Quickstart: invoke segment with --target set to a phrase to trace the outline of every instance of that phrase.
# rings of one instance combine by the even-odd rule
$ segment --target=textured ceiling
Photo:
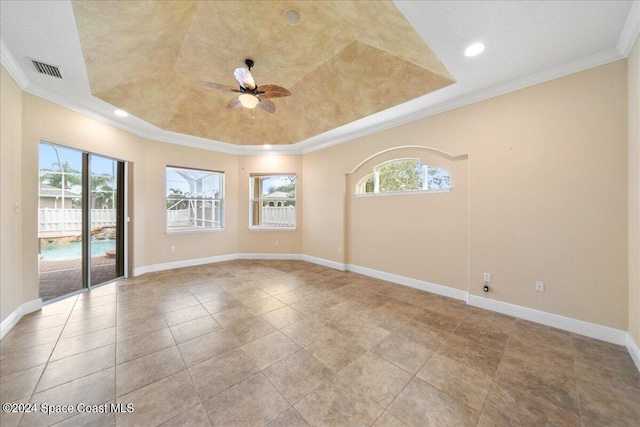
[[[142,2],[72,1],[73,8],[92,94],[99,98],[165,130],[236,144],[293,144],[453,84],[453,78],[394,4],[388,1],[365,2],[355,1],[276,1],[256,2],[234,1],[148,1]],[[273,84],[283,86],[291,91],[291,97],[273,99],[278,111],[271,115],[261,110],[225,109],[234,94],[202,86],[201,80],[236,86],[233,69],[243,66],[246,57],[256,61],[252,72],[258,85]],[[283,11],[292,7],[300,12],[301,22],[290,26],[283,20]]]
[[[219,51],[210,50],[208,38],[196,55],[218,64],[205,71],[208,80],[234,86],[233,69],[242,66],[247,55],[257,61],[253,70],[258,83],[283,85],[294,92],[291,97],[273,99],[279,110],[272,116],[258,109],[255,124],[248,123],[249,114],[226,115],[227,111],[207,103],[202,127],[236,120],[235,131],[248,145],[229,144],[224,139],[199,137],[160,127],[133,114],[126,117],[115,116],[113,104],[93,95],[89,75],[113,85],[99,90],[108,92],[130,84],[129,102],[122,107],[133,111],[144,102],[155,123],[167,122],[165,98],[184,98],[184,74],[164,73],[161,57],[177,63],[178,52],[161,54],[162,48],[179,50],[188,37],[198,37],[195,29],[200,5],[175,0],[186,9],[173,15],[153,13],[158,8],[171,7],[163,1],[94,1],[97,11],[81,9],[94,6],[62,0],[1,1],[0,6],[0,61],[22,91],[90,116],[150,140],[230,153],[264,153],[259,131],[278,132],[264,122],[284,112],[289,103],[312,103],[298,118],[293,113],[277,140],[283,142],[302,127],[303,119],[320,128],[325,128],[316,108],[345,111],[349,96],[363,103],[376,102],[378,94],[384,95],[389,81],[371,83],[378,73],[388,73],[381,61],[367,67],[354,62],[354,84],[342,80],[350,76],[323,83],[322,93],[307,94],[299,81],[322,67],[328,73],[333,65],[328,59],[355,41],[400,58],[415,57],[411,62],[424,70],[424,41],[456,80],[453,84],[420,97],[420,91],[408,84],[398,90],[414,91],[416,98],[292,144],[272,145],[271,153],[306,153],[366,135],[626,57],[640,33],[640,1],[478,1],[414,1],[396,0],[393,5],[367,1],[347,4],[359,12],[357,23],[334,23],[328,28],[316,23],[317,17],[304,11],[306,7],[324,10],[323,2],[296,3],[303,13],[299,26],[283,28],[279,10],[272,21],[268,12],[248,22],[243,16],[266,2],[246,0],[237,15],[226,14],[210,26],[216,30],[210,37],[220,37],[224,32],[247,29]],[[342,40],[342,44],[325,53],[329,37],[313,38],[318,45],[290,48],[296,41],[298,29]],[[63,80],[38,73],[30,59],[60,66]],[[288,62],[299,63],[302,57],[310,62],[301,77],[287,77]],[[471,42],[483,41],[488,48],[478,57],[468,58],[462,53]],[[76,13],[93,17],[96,21],[83,31],[81,40]],[[82,54],[92,36],[105,38],[97,49]],[[396,16],[399,10],[413,28],[400,18],[392,25],[380,23],[380,19]],[[136,81],[149,78],[160,90],[147,90]],[[212,89],[190,86],[205,97],[214,96]],[[177,32],[174,28],[178,19],[185,19],[189,28]],[[253,31],[268,31],[269,44],[254,35]],[[122,45],[121,37],[127,38],[136,35],[135,41]],[[220,92],[224,106],[233,96]],[[392,29],[391,34],[380,35],[381,28]],[[156,58],[147,57],[146,51],[156,51]],[[149,12],[134,11],[142,4]],[[150,99],[165,91],[170,94]]]

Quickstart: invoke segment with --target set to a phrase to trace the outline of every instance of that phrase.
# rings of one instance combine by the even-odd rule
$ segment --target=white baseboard
[[[627,347],[634,361],[640,371],[640,350],[627,332],[617,329],[567,317],[525,307],[468,294],[468,292],[453,288],[368,268],[347,264],[347,270],[394,283],[465,301],[470,305],[519,318],[563,330],[575,333],[607,342]],[[307,261],[315,262],[312,256]]]
[[[571,318],[542,311],[473,295],[469,295],[467,302],[470,305],[489,310],[512,316],[548,326],[586,336],[619,345],[626,345],[627,337],[626,339],[627,332],[617,329]]]
[[[640,372],[640,349],[629,333],[621,330],[550,313],[469,294],[465,291],[424,281],[351,264],[344,264],[308,255],[298,254],[282,254],[245,253],[209,257],[196,259],[157,264],[141,267],[134,270],[135,276],[151,272],[155,272],[178,268],[242,259],[273,260],[301,260],[342,271],[349,271],[398,284],[456,299],[465,301],[470,305],[586,336],[626,347],[637,368]],[[24,315],[41,309],[43,305],[42,299],[38,298],[22,304],[0,324],[0,340],[20,321]]]
[[[24,315],[31,313],[38,310],[42,308],[43,302],[41,298],[38,298],[33,300],[26,302],[21,305],[8,316],[0,324],[0,340],[17,324]]]
[[[134,270],[134,277],[146,273],[226,261],[242,259],[271,260],[301,260],[342,271],[349,271],[436,294],[464,301],[473,306],[527,320],[537,323],[619,345],[626,346],[637,367],[640,371],[640,350],[637,344],[626,331],[608,327],[538,310],[472,295],[465,291],[408,277],[350,264],[345,264],[325,259],[303,254],[240,253],[165,263],[141,267]],[[2,323],[2,337],[5,333],[5,324],[9,318]],[[37,310],[38,308],[24,313]]]
[[[347,271],[347,266],[343,263],[338,262],[325,259],[303,254],[301,257],[301,260],[305,261],[330,268],[332,268],[341,271]]]
[[[163,271],[172,269],[196,266],[201,265],[242,259],[269,260],[298,260],[302,259],[302,255],[298,254],[284,254],[262,253],[240,253],[236,254],[230,254],[171,262],[151,265],[135,268],[133,272],[134,277],[147,273]]]
[[[628,332],[626,335],[626,345],[627,349],[637,368],[640,372],[640,348]]]
[[[428,282],[399,275],[350,264],[346,264],[347,270],[364,275],[398,284],[429,292],[456,299],[466,301],[468,292],[457,289]]]
[[[236,258],[234,259],[253,260],[301,260],[303,255],[297,254],[284,254],[262,253],[243,253],[241,254],[235,254]]]
[[[188,267],[221,262],[239,259],[236,254],[227,254],[229,255],[224,255],[201,258],[178,261],[149,265],[133,269],[134,276],[138,276],[147,273],[158,272],[172,269]]]

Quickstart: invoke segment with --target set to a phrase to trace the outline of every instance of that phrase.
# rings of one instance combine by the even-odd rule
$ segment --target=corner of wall
[[[635,352],[634,360],[640,369],[640,240],[640,38],[637,38],[633,47],[627,59],[628,93],[628,267],[629,304],[628,309],[629,315],[628,328],[629,334],[627,346],[631,353]]]
[[[43,305],[42,299],[38,298],[37,299],[24,303],[6,317],[0,324],[0,340],[17,324],[24,315],[34,312],[41,309]]]
[[[22,213],[23,209],[22,196],[22,92],[17,84],[3,65],[0,69],[0,120],[2,124],[0,128],[0,184],[2,197],[0,201],[0,251],[2,255],[0,259],[0,320],[4,324],[23,303],[22,281]]]

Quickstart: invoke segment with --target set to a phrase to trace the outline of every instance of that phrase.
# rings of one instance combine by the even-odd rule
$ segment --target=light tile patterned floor
[[[73,413],[1,414],[2,427],[50,425],[195,426],[223,425],[238,426],[403,426],[605,425],[640,426],[640,375],[625,348],[475,308],[458,301],[351,273],[342,272],[299,261],[235,261],[151,274],[124,280],[45,306],[41,311],[24,317],[0,343],[0,401],[74,406]],[[133,404],[133,413],[77,413],[77,405]]]

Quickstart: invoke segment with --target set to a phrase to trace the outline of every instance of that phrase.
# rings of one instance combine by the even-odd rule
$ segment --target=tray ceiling
[[[91,91],[93,95],[164,130],[235,144],[293,144],[411,100],[452,84],[454,79],[394,4],[389,1],[366,2],[366,8],[361,1],[279,2],[207,1],[153,2],[120,2],[72,1]],[[278,111],[271,115],[260,109],[227,109],[226,104],[237,95],[203,86],[201,80],[236,86],[233,69],[244,66],[245,57],[256,61],[252,72],[258,84],[277,84],[291,90],[291,97],[274,99]],[[297,10],[301,18],[299,23],[290,26],[282,15],[290,8]]]
[[[346,141],[626,57],[640,32],[640,1],[428,1],[360,2],[170,1],[110,1],[33,0],[27,1],[0,1],[0,59],[22,91],[79,112],[147,139],[236,154],[264,152],[263,144],[271,141],[271,150],[283,153],[304,153]],[[253,71],[258,84],[278,84],[292,91],[291,97],[273,99],[278,110],[272,115],[257,109],[255,120],[249,111],[224,108],[233,95],[200,86],[199,79],[235,86],[233,72],[248,57],[256,61]],[[31,60],[58,66],[62,79],[39,73]],[[483,41],[488,48],[478,57],[468,58],[462,54],[469,43]],[[302,16],[299,25],[289,25],[282,18],[283,8],[297,8]],[[132,113],[127,118],[114,115],[114,104]],[[432,91],[439,78],[449,80],[442,88]]]

